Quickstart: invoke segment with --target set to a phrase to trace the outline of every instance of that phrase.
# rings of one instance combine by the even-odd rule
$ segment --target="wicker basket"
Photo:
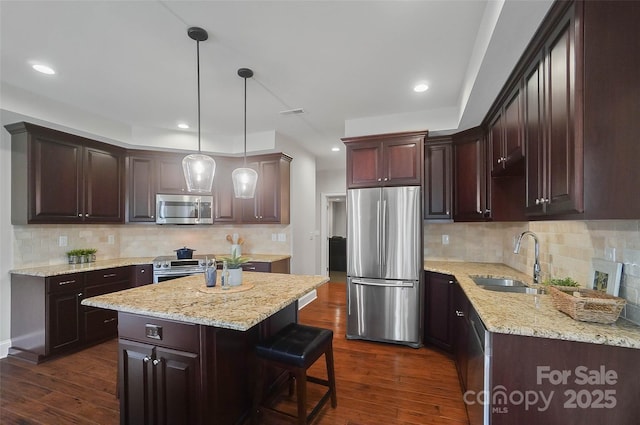
[[[626,302],[624,299],[612,296],[602,292],[589,289],[550,286],[549,290],[552,298],[552,302],[555,308],[567,314],[575,320],[608,324],[614,323],[618,318]],[[579,296],[573,295],[579,292]]]

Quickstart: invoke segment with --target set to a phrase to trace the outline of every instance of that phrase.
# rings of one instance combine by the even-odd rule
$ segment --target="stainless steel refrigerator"
[[[420,187],[416,186],[352,189],[347,192],[347,307],[348,311],[347,338],[406,344],[416,348],[422,345],[422,305],[423,291],[422,287],[423,263],[422,240],[422,207]]]

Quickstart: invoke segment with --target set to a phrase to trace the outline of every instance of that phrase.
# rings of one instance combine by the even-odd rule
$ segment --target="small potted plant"
[[[580,286],[578,282],[569,277],[565,278],[550,278],[542,282],[542,284],[545,288],[545,293],[549,293],[548,287],[553,286],[567,289],[568,288],[576,288]]]
[[[249,257],[244,257],[237,255],[234,250],[232,257],[222,257],[222,261],[226,261],[229,275],[229,286],[237,286],[241,285],[242,281],[242,264],[246,263],[250,261]]]
[[[95,262],[96,260],[96,255],[97,249],[92,248],[90,249],[85,250],[85,254],[87,258],[87,262]]]
[[[68,263],[71,264],[75,264],[80,263],[81,250],[77,249],[75,249],[67,252],[66,254],[68,258]]]

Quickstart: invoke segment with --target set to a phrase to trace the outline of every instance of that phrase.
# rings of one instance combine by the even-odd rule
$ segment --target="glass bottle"
[[[230,288],[229,281],[229,274],[227,262],[226,260],[223,260],[222,272],[221,279],[221,285],[222,289],[228,289]]]

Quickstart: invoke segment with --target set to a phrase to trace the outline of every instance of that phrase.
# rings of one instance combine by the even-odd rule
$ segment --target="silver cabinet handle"
[[[464,317],[464,312],[457,310],[455,312],[457,317]]]
[[[388,181],[389,180],[386,176],[384,179],[384,181]]]
[[[449,280],[448,283],[450,284],[454,284],[454,281],[453,280]]]
[[[81,212],[79,215],[78,213],[78,217],[82,217],[82,216]]]
[[[61,286],[77,282],[74,280],[69,280],[67,281],[63,281],[58,283],[59,286]]]
[[[78,293],[77,296],[79,298],[81,298],[83,295],[83,293]]]
[[[380,178],[377,179],[378,183],[379,182],[383,180]]]
[[[156,366],[161,363],[161,360],[159,359],[154,359],[152,363],[153,363],[154,366]]]
[[[243,270],[256,270],[256,267],[252,267],[248,266],[243,268],[245,269]]]
[[[151,359],[151,357],[147,356],[146,355],[143,359],[144,364],[145,363],[148,363]]]
[[[113,273],[111,274],[107,274],[103,275],[103,279],[104,278],[114,277],[118,275],[114,273]]]
[[[150,218],[154,219],[155,218],[154,215],[151,215]]]
[[[144,273],[145,273],[145,270],[143,269],[139,272]]]
[[[86,215],[85,213],[85,217],[89,217],[89,216],[88,212]]]
[[[102,322],[105,324],[110,323],[115,321],[117,319],[115,318],[109,318],[111,319],[107,319]]]

